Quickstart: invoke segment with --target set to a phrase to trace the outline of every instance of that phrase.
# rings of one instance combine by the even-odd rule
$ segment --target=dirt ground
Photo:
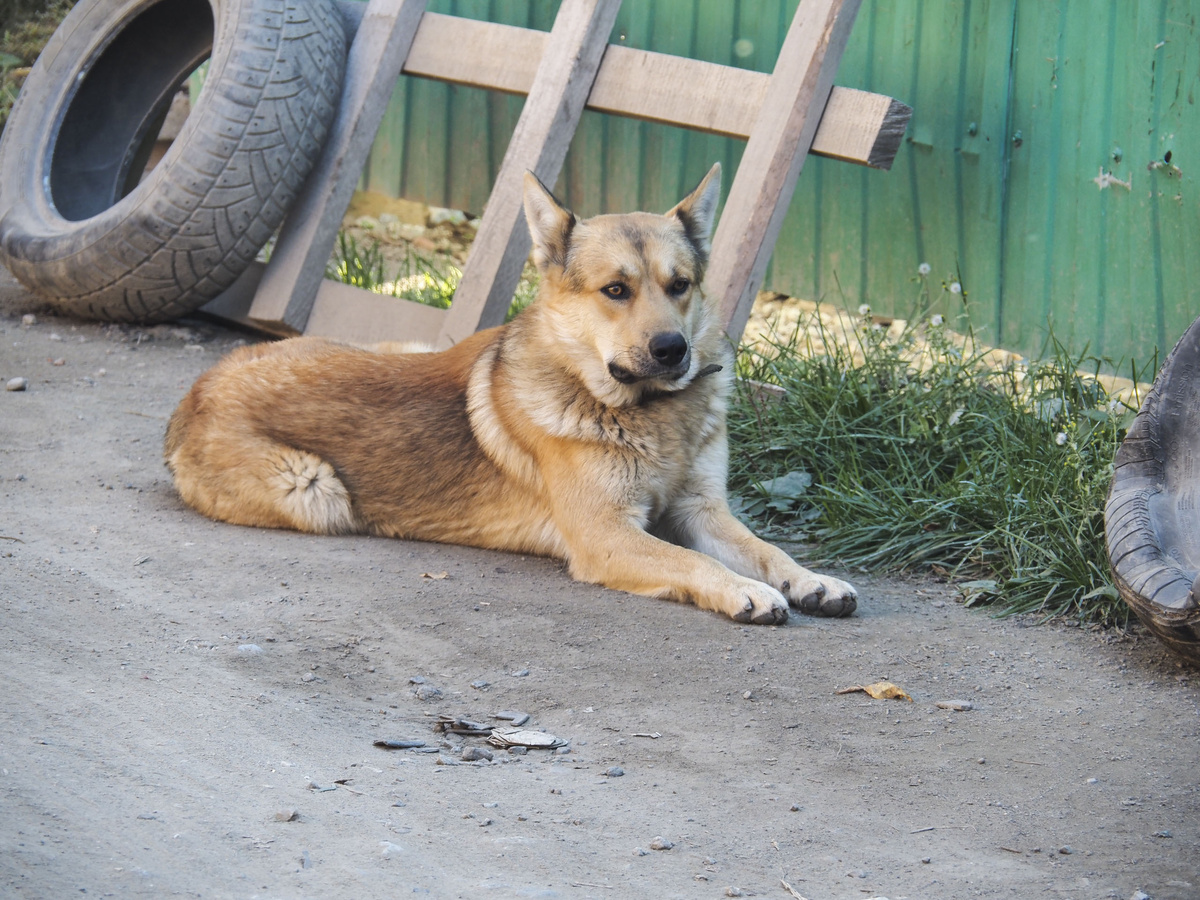
[[[214,524],[182,506],[159,455],[166,418],[196,376],[246,336],[200,320],[146,329],[101,326],[52,317],[0,270],[0,381],[28,377],[28,390],[0,393],[0,889],[3,897],[381,898],[385,897],[708,898],[743,896],[845,900],[865,898],[1200,898],[1200,672],[1181,666],[1150,638],[992,618],[959,606],[949,585],[838,572],[860,585],[860,611],[847,621],[794,618],[784,628],[743,627],[707,612],[572,583],[556,561],[361,537],[322,538]],[[502,709],[528,712],[531,726],[569,741],[568,751],[495,752],[492,761],[462,762],[462,751],[483,740],[433,732],[438,713],[487,722]],[[883,678],[903,686],[913,703],[835,692]],[[425,740],[418,750],[381,750],[373,741]],[[939,708],[938,701],[969,701],[970,711]]]

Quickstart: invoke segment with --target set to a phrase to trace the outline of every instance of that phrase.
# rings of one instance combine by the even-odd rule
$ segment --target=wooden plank
[[[764,275],[803,164],[813,142],[819,121],[832,89],[832,81],[861,0],[802,0],[787,34],[765,98],[733,182],[713,240],[712,257],[707,277],[708,289],[719,296],[727,332],[737,341],[745,326],[756,293]]]
[[[764,73],[613,44],[608,47],[585,106],[589,109],[626,117],[669,124],[718,135],[748,139],[767,93],[771,76]],[[548,38],[547,32],[426,12],[403,69],[404,74],[518,94],[528,93]],[[882,169],[890,168],[912,109],[890,97],[854,89],[834,87],[810,151],[816,154]],[[462,53],[464,45],[473,48],[471,53]]]
[[[307,323],[306,334],[354,343],[365,344],[391,340],[435,342],[444,324],[446,311],[404,299],[375,293],[331,280],[322,280]],[[239,277],[230,288],[201,308],[198,312],[284,337],[295,336],[295,329],[264,328],[263,323],[249,317],[252,302],[267,266],[255,260]]]
[[[341,101],[325,147],[283,226],[249,314],[266,328],[304,330],[344,213],[367,158],[390,95],[425,10],[426,0],[370,0],[349,52]]]
[[[433,345],[444,326],[447,311],[404,299],[378,294],[338,282],[325,280],[320,283],[305,333],[356,344],[367,344],[385,341],[418,341]]]
[[[563,0],[521,115],[503,161],[471,250],[439,343],[448,346],[468,336],[476,330],[502,323],[532,244],[523,220],[522,187],[525,170],[533,171],[544,183],[555,183],[607,45],[607,40],[620,5],[620,0]],[[461,37],[455,43],[461,54]]]

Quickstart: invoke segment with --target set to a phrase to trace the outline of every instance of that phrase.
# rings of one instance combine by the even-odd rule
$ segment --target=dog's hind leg
[[[194,449],[185,442],[167,458],[180,494],[187,503],[210,517],[237,524],[262,527],[289,528],[308,532],[331,534],[359,531],[349,493],[331,465],[312,453],[259,438],[230,441],[227,436],[216,447]]]

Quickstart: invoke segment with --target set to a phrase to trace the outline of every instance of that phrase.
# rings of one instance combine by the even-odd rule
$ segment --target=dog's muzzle
[[[614,379],[624,384],[632,384],[644,380],[665,378],[671,380],[678,379],[687,373],[690,367],[690,349],[687,339],[680,332],[665,332],[654,335],[649,341],[647,347],[648,355],[636,371],[614,362],[608,363],[608,370]]]

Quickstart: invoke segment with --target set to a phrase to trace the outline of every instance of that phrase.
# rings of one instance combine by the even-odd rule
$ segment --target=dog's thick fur
[[[565,559],[574,578],[640,594],[687,601],[742,621],[777,624],[787,619],[789,605],[814,614],[845,615],[855,610],[856,591],[844,582],[812,573],[755,536],[730,513],[726,500],[727,446],[725,420],[733,359],[715,303],[700,290],[720,183],[716,166],[694,192],[664,216],[638,213],[575,220],[531,174],[526,177],[525,207],[542,284],[537,301],[508,325],[483,331],[440,353],[383,354],[307,337],[241,348],[201,377],[177,409],[166,432],[165,456],[182,498],[202,513],[228,522],[322,533],[360,532],[553,556]]]

